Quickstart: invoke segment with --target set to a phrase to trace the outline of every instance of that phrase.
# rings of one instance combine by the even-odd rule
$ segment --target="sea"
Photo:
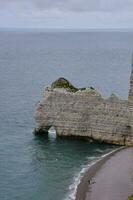
[[[74,200],[77,187],[86,169],[104,155],[118,147],[115,146],[95,143],[85,140],[61,138],[57,138],[51,134],[47,134],[40,136],[35,136],[33,133],[35,126],[34,114],[35,106],[41,97],[45,87],[49,85],[59,77],[64,77],[77,87],[93,86],[101,93],[104,98],[108,98],[111,93],[117,93],[120,98],[124,99],[128,99],[129,84],[129,80],[131,69],[131,60],[133,49],[133,30],[88,30],[84,31],[76,30],[62,30],[8,29],[0,29],[0,200]]]

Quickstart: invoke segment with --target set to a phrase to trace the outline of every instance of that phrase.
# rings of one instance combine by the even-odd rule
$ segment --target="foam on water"
[[[99,157],[93,157],[93,161],[90,161],[91,156],[90,159],[89,157],[88,164],[82,166],[82,167],[81,171],[77,174],[75,176],[73,180],[73,182],[69,187],[69,192],[65,198],[64,200],[75,200],[78,186],[81,182],[82,179],[84,175],[88,170],[88,169],[94,165],[98,162],[102,160],[103,158],[107,157],[116,152],[122,149],[123,149],[123,147],[119,147],[121,148],[118,148],[114,150]]]
[[[79,174],[76,174],[73,180],[73,182],[69,187],[69,193],[68,193],[66,198],[63,200],[75,200],[77,191],[77,188],[81,181],[81,180],[83,177],[85,173],[89,168],[91,166],[96,163],[98,158],[95,157],[96,160],[94,161],[92,161],[86,165],[83,165],[81,171],[80,170]]]

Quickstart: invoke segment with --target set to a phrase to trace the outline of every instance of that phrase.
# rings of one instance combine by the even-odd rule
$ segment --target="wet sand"
[[[85,174],[81,182],[78,187],[76,198],[76,200],[127,200],[129,195],[133,192],[133,148],[125,148],[120,150],[119,150],[110,154],[106,156],[101,160],[92,166]]]

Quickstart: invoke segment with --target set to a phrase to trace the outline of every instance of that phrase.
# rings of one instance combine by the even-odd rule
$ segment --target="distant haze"
[[[110,28],[133,28],[133,0],[0,0],[0,27],[33,28],[80,28]]]

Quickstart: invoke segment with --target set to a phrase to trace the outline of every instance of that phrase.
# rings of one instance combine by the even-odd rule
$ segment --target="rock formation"
[[[133,69],[132,71],[130,81],[130,87],[129,96],[128,100],[122,100],[118,98],[114,93],[108,99],[104,99],[95,89],[91,87],[85,88],[77,88],[73,86],[70,82],[63,78],[59,78],[59,79],[52,83],[52,85],[46,88],[41,99],[37,104],[35,112],[36,127],[35,132],[37,134],[43,134],[47,133],[50,127],[53,126],[56,128],[57,136],[71,136],[82,137],[86,138],[114,144],[131,146],[133,143]]]

